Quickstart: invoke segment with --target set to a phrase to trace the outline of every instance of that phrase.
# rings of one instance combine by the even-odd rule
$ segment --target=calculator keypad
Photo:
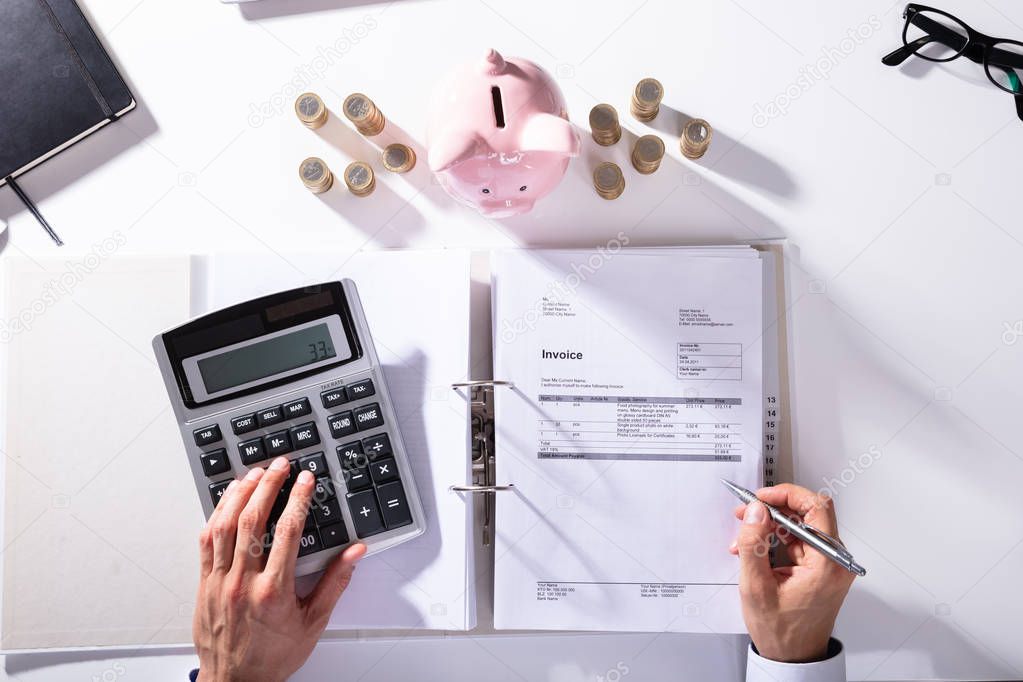
[[[413,522],[388,432],[366,433],[388,427],[379,402],[360,402],[377,394],[372,379],[368,378],[321,392],[320,401],[327,411],[326,422],[331,435],[324,444],[316,421],[294,422],[314,414],[309,397],[303,397],[243,414],[231,415],[228,420],[233,433],[238,436],[279,424],[276,431],[263,431],[237,443],[239,458],[246,467],[265,465],[267,460],[283,455],[290,456],[291,470],[271,510],[267,528],[267,544],[271,543],[278,520],[286,507],[292,487],[300,471],[309,471],[315,478],[313,498],[300,540],[299,556],[344,545],[357,538],[366,538]],[[232,472],[225,447],[201,453],[202,470],[209,478]],[[195,441],[213,444],[223,440],[219,425],[211,424],[194,431]],[[218,502],[231,479],[211,483],[209,487],[214,504]],[[353,524],[347,527],[344,518],[345,508]],[[350,537],[349,527],[354,529],[356,537]],[[315,446],[321,446],[319,451],[307,452]],[[331,465],[327,460],[328,456],[335,459]],[[335,410],[343,404],[347,409]]]

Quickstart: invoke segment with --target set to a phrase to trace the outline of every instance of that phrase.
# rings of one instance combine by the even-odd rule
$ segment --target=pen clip
[[[805,522],[801,522],[801,527],[806,531],[814,535],[831,546],[834,550],[847,559],[851,560],[853,556],[846,548],[844,544],[841,540],[826,533]]]

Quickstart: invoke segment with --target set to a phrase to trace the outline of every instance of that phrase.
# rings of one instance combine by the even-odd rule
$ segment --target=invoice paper
[[[723,477],[755,490],[761,479],[763,431],[763,277],[761,261],[752,249],[641,251],[501,252],[493,255],[495,378],[514,382],[514,389],[498,389],[495,402],[497,480],[516,487],[497,495],[495,550],[495,628],[514,628],[702,632],[744,632],[737,594],[738,562],[727,550],[737,530],[732,496],[719,482]]]

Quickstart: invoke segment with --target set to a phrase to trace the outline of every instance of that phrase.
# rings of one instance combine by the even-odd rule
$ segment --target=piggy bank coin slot
[[[498,128],[505,128],[505,121],[502,97],[500,89],[498,86],[492,86],[491,92],[495,116],[495,121]]]

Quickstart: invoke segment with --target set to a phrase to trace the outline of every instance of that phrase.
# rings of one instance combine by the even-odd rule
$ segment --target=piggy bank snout
[[[534,202],[532,199],[508,199],[504,200],[493,200],[479,203],[479,210],[484,216],[492,218],[505,218],[523,214],[528,212],[533,208]]]

